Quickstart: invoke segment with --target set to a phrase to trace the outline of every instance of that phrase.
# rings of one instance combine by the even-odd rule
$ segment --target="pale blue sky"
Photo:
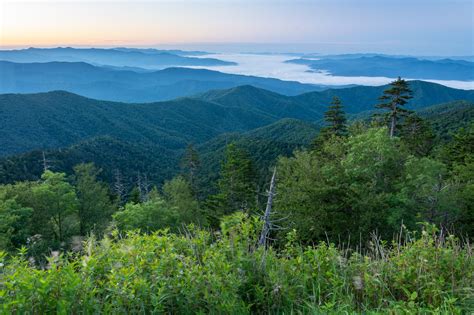
[[[4,47],[76,45],[93,46],[148,46],[194,48],[219,50],[258,51],[296,51],[332,53],[349,52],[376,52],[433,55],[474,55],[474,42],[473,23],[474,1],[470,0],[275,0],[210,0],[100,1],[44,1],[0,0],[0,45]]]

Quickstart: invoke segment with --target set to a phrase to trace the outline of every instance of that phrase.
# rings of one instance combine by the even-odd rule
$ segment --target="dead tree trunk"
[[[44,151],[42,151],[42,158],[43,168],[43,172],[45,172],[49,170],[50,169],[50,165],[49,164],[50,160],[46,159],[46,156]]]
[[[117,168],[114,172],[114,176],[115,180],[114,182],[113,189],[114,193],[117,195],[119,204],[121,207],[125,202],[125,185],[124,187],[122,176],[119,170]]]
[[[268,198],[265,212],[263,218],[264,223],[260,237],[258,242],[258,246],[265,246],[266,242],[267,239],[271,229],[271,224],[270,217],[272,208],[273,198],[275,194],[276,172],[276,168],[275,166],[273,173],[270,184],[270,186],[268,194]]]

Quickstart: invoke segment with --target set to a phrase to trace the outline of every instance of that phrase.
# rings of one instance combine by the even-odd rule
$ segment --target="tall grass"
[[[206,313],[220,314],[277,313],[283,314],[366,313],[387,313],[402,314],[425,313],[465,314],[474,311],[474,268],[471,246],[449,235],[444,235],[428,225],[421,234],[405,233],[388,245],[375,237],[364,252],[338,248],[334,245],[322,242],[316,246],[304,247],[295,242],[294,232],[289,233],[287,245],[278,250],[271,248],[256,248],[258,230],[261,225],[257,219],[236,214],[224,220],[220,233],[214,233],[191,227],[179,235],[162,231],[147,235],[131,232],[123,236],[116,233],[99,242],[91,238],[85,243],[82,254],[66,254],[50,259],[49,268],[41,270],[29,265],[24,249],[18,255],[10,256],[2,253],[0,257],[0,311],[6,314],[46,314],[50,313],[73,314],[115,313],[148,314],[173,313],[187,314]]]

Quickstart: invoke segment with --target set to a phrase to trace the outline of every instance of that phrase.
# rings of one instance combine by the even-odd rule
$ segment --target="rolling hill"
[[[146,174],[153,184],[160,185],[166,180],[180,172],[179,164],[184,151],[182,147],[171,149],[157,143],[149,142],[118,139],[113,136],[96,136],[65,147],[31,151],[0,158],[0,183],[9,183],[21,180],[34,180],[39,179],[43,171],[43,151],[51,169],[55,171],[61,171],[71,174],[74,165],[84,162],[93,162],[102,169],[101,178],[108,182],[113,182],[115,170],[119,170],[126,185],[130,188],[136,181],[138,174]],[[207,194],[213,192],[213,185],[208,184],[217,180],[226,145],[233,142],[250,152],[254,160],[256,168],[262,173],[258,177],[264,183],[271,172],[265,172],[274,162],[278,156],[290,156],[295,149],[307,147],[318,133],[320,127],[316,124],[296,119],[284,118],[264,126],[241,132],[226,132],[218,135],[204,142],[197,143],[196,147],[200,156],[202,166],[198,178],[207,184],[199,185],[209,190],[201,192]],[[474,120],[474,102],[457,101],[449,103],[436,105],[425,108],[417,112],[431,123],[440,140],[444,141],[449,137],[449,133],[455,131],[459,128],[469,126]]]
[[[98,136],[77,143],[67,147],[33,151],[0,158],[0,183],[6,183],[22,180],[38,180],[43,172],[43,152],[51,170],[72,173],[74,166],[80,163],[92,162],[103,170],[101,178],[108,182],[113,182],[115,170],[119,170],[124,181],[129,187],[135,183],[138,173],[146,174],[153,184],[159,185],[179,172],[179,165],[183,153],[182,149],[167,149],[162,146],[151,143],[137,143],[132,141],[120,140],[111,136]],[[250,151],[256,158],[256,167],[264,169],[280,155],[290,155],[295,149],[308,145],[317,133],[319,128],[314,124],[294,119],[283,119],[269,125],[244,132],[225,133],[196,146],[203,162],[200,175],[207,180],[213,180],[217,178],[225,148],[228,143],[233,142]]]
[[[318,92],[311,92],[296,96],[294,99],[298,102],[306,104],[318,104],[322,106],[327,106],[331,100],[333,96],[337,96],[342,100],[346,113],[355,114],[373,109],[375,104],[379,103],[378,99],[388,86],[384,85],[375,87],[367,86],[360,86],[341,89],[330,89]],[[418,110],[432,105],[459,100],[467,100],[474,101],[474,90],[465,90],[450,88],[439,84],[423,81],[416,80],[409,81],[409,85],[413,92],[413,97],[408,103],[407,108],[414,110]]]
[[[179,149],[189,142],[201,143],[221,134],[229,132],[243,132],[270,124],[284,118],[292,118],[315,122],[321,119],[333,95],[340,96],[348,113],[357,113],[372,109],[378,97],[386,87],[358,87],[307,93],[292,97],[286,96],[249,86],[243,86],[230,89],[210,91],[190,98],[179,98],[172,101],[149,103],[122,103],[94,100],[63,91],[33,94],[0,94],[0,155],[19,153],[35,149],[53,148],[68,146],[87,139],[100,136],[110,136],[120,140],[157,145],[170,149]],[[420,81],[411,81],[411,86],[415,95],[410,104],[412,109],[421,109],[431,105],[459,100],[474,101],[474,91],[456,90],[439,85]]]
[[[474,102],[470,101],[454,101],[452,102],[440,104],[428,107],[418,111],[418,114],[425,119],[430,121],[435,131],[442,140],[449,140],[452,134],[461,128],[465,128],[474,122]]]
[[[181,148],[188,142],[201,142],[225,132],[249,130],[275,121],[275,115],[233,107],[227,107],[193,98],[183,98],[166,102],[133,104],[101,101],[90,99],[66,92],[58,91],[38,94],[0,94],[0,142],[0,156],[40,148],[50,148],[67,146],[89,138],[106,135],[123,140],[157,145],[172,149]]]

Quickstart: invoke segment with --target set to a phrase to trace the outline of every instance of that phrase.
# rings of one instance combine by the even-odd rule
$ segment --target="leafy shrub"
[[[99,242],[91,238],[85,242],[83,254],[75,256],[61,256],[50,258],[48,268],[41,270],[30,266],[26,258],[26,249],[14,257],[0,256],[0,301],[2,313],[67,313],[80,314],[101,313],[136,314],[161,313],[200,314],[297,313],[356,312],[371,313],[380,312],[403,313],[467,313],[472,307],[474,268],[471,248],[452,236],[444,236],[428,225],[419,237],[408,233],[390,246],[374,238],[372,245],[365,253],[350,253],[331,244],[321,243],[316,246],[302,246],[296,243],[295,231],[289,233],[287,245],[279,252],[270,247],[266,249],[255,246],[261,222],[257,218],[237,213],[223,219],[221,232],[213,234],[204,230],[189,226],[184,234],[178,235],[163,231],[143,235],[137,232],[130,232],[123,237],[117,232]]]

